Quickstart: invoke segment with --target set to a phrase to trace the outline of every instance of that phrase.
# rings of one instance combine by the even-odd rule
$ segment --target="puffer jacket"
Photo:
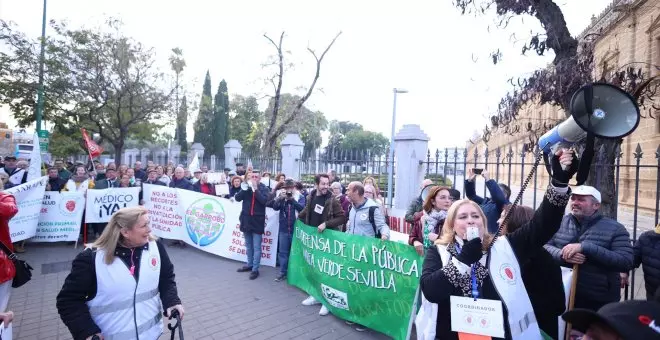
[[[18,211],[16,201],[14,196],[10,194],[0,192],[0,241],[13,252],[13,246],[11,240],[8,223],[9,220],[15,216]],[[4,251],[0,250],[0,283],[6,282],[14,278],[15,274],[15,268],[11,260]]]
[[[582,247],[582,254],[586,256],[586,262],[580,266],[577,283],[577,294],[586,299],[604,303],[620,301],[620,273],[631,271],[633,264],[633,252],[629,234],[623,225],[614,220],[603,216],[597,212],[593,216],[583,219],[580,224],[572,214],[564,216],[559,230],[549,242],[545,245],[545,249],[550,253],[556,262],[563,266],[572,267],[573,265],[566,262],[561,258],[561,251],[564,246],[571,243],[580,243]]]
[[[636,268],[642,265],[644,277],[647,300],[653,300],[654,295],[660,286],[660,234],[652,230],[641,234],[634,246],[634,267]]]
[[[362,205],[357,207],[353,206],[349,213],[349,217],[346,230],[346,233],[365,236],[375,237],[374,227],[369,219],[369,208],[373,206],[379,207],[374,212],[374,221],[379,232],[383,235],[389,237],[389,228],[385,222],[385,218],[380,209],[380,205],[376,202],[370,199],[366,199]]]

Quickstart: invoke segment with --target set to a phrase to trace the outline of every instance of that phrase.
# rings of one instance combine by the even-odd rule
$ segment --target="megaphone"
[[[434,186],[433,184],[429,184],[423,188],[420,194],[420,198],[422,199],[422,202],[425,202],[430,193],[430,189]]]
[[[569,147],[585,138],[589,132],[594,136],[605,139],[620,139],[632,133],[639,124],[641,117],[639,108],[631,95],[619,88],[610,84],[602,83],[592,83],[584,86],[574,93],[571,99],[569,108],[571,116],[561,123],[543,135],[538,142],[538,146],[545,153],[552,153],[561,147]]]

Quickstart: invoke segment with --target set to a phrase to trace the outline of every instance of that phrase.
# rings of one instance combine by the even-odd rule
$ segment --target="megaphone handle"
[[[572,146],[562,143],[557,143],[551,147],[551,155],[555,155],[557,151],[561,148],[566,148]],[[544,160],[546,164],[547,167],[551,167],[548,159],[547,158],[547,154],[544,153]],[[568,165],[561,165],[562,168],[565,172],[568,168]],[[552,175],[550,171],[552,170],[549,170],[549,174]]]

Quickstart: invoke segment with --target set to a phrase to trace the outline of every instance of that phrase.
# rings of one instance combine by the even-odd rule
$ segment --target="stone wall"
[[[593,72],[598,79],[603,72],[610,72],[626,65],[643,69],[647,77],[658,75],[660,71],[651,65],[660,65],[660,8],[655,1],[619,1],[610,6],[594,20],[581,36],[593,33],[601,34],[596,44],[595,53],[596,68]],[[643,118],[634,133],[624,139],[622,146],[619,201],[620,205],[631,208],[634,206],[635,183],[635,167],[636,161],[634,153],[638,143],[644,153],[641,162],[639,193],[639,207],[648,212],[655,212],[658,161],[655,154],[660,144],[660,119]],[[494,155],[496,147],[501,147],[503,155],[511,146],[514,152],[513,163],[520,163],[520,154],[523,144],[529,142],[523,133],[509,135],[501,131],[495,131],[488,143],[490,161],[495,159]],[[529,105],[522,110],[519,120],[524,122],[525,119],[559,121],[565,118],[564,112],[558,108],[548,105]],[[468,154],[468,165],[474,161],[474,147],[478,148],[481,160],[486,145],[481,141],[470,147]],[[520,185],[521,165],[513,165],[512,170],[512,184]],[[541,168],[539,174],[539,185],[544,185],[548,182],[545,170]],[[528,163],[533,162],[531,153],[526,158]],[[656,111],[652,113],[657,118],[660,113]],[[648,117],[650,112],[642,112]],[[530,169],[527,165],[525,173]],[[655,101],[660,102],[660,97]],[[494,173],[494,169],[489,172]]]

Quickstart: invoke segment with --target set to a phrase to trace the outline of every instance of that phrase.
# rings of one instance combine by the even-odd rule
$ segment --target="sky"
[[[285,30],[284,48],[294,68],[284,75],[284,91],[300,93],[299,88],[309,86],[316,64],[307,47],[321,52],[338,32],[342,34],[323,60],[317,90],[306,104],[310,109],[323,111],[328,120],[348,120],[362,124],[365,129],[380,132],[389,138],[391,131],[393,104],[392,88],[401,88],[410,91],[397,97],[396,131],[406,124],[419,124],[429,137],[431,148],[456,146],[463,147],[475,131],[481,131],[503,95],[509,90],[507,79],[526,75],[551,63],[553,56],[520,55],[523,44],[533,33],[541,30],[540,25],[534,17],[519,17],[511,21],[506,29],[495,28],[496,17],[492,11],[484,15],[461,15],[450,0],[363,0],[359,1],[339,0],[324,2],[304,0],[253,0],[231,1],[191,0],[125,0],[103,1],[75,0],[49,0],[47,12],[48,19],[67,20],[71,26],[99,27],[107,16],[121,18],[126,34],[151,47],[162,71],[169,71],[168,58],[173,47],[182,48],[187,65],[184,71],[185,92],[199,94],[207,69],[211,74],[214,94],[221,79],[227,80],[230,94],[265,96],[274,93],[263,81],[275,72],[262,66],[275,51],[263,35],[267,34],[275,40]],[[34,37],[40,36],[43,1],[39,0],[0,0],[0,19],[15,22],[21,30]],[[598,15],[612,0],[555,0],[562,9],[570,31],[575,37],[588,25],[593,15]],[[496,65],[488,58],[489,52],[500,49],[504,60]],[[0,120],[16,125],[5,108],[0,108]],[[192,139],[192,123],[188,135]]]

